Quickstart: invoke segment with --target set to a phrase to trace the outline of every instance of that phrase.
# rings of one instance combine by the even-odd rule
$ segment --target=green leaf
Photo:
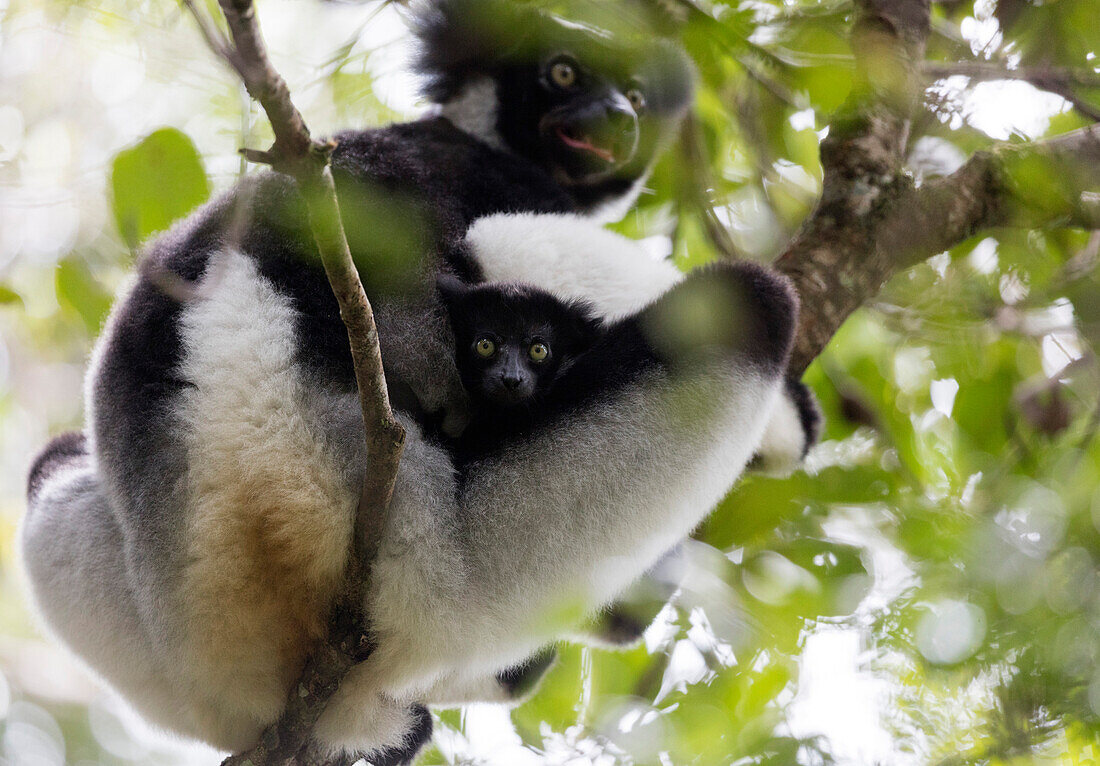
[[[211,189],[200,156],[193,143],[184,133],[172,128],[163,128],[154,132],[133,147],[119,152],[112,164],[111,179],[114,213],[120,234],[131,248],[135,248],[152,233],[164,230],[208,198]]]
[[[83,321],[90,334],[97,334],[111,306],[112,297],[109,291],[97,281],[83,261],[75,258],[70,258],[60,262],[55,275],[55,286],[58,299],[62,305],[76,312]]]

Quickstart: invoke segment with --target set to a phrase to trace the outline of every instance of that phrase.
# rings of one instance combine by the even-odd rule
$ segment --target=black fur
[[[439,285],[455,337],[455,359],[460,377],[472,403],[471,421],[460,437],[452,442],[455,464],[460,468],[472,460],[498,448],[505,441],[528,432],[537,417],[542,401],[579,356],[594,344],[601,331],[602,323],[593,317],[591,307],[581,301],[565,302],[538,288],[515,284],[486,284],[470,286],[452,278],[440,278]],[[495,347],[494,354],[483,359],[474,348],[481,339],[489,339]],[[533,361],[528,356],[529,348],[537,342],[547,351],[545,360]],[[505,385],[502,380],[509,375],[511,386]]]
[[[28,502],[33,502],[45,481],[54,470],[71,461],[81,458],[87,454],[85,435],[79,432],[66,432],[53,438],[34,460],[28,474],[27,489]]]

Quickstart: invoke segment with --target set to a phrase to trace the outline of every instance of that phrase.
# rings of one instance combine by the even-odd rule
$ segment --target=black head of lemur
[[[456,443],[458,464],[502,446],[510,437],[524,432],[541,418],[546,399],[578,357],[592,347],[603,332],[603,322],[595,318],[589,305],[580,301],[564,301],[543,290],[528,285],[499,283],[468,285],[452,277],[440,277],[438,287],[454,330],[456,366],[472,404],[471,422]]]
[[[425,93],[456,125],[547,170],[584,208],[624,193],[643,177],[688,107],[692,96],[694,69],[680,48],[654,35],[623,29],[605,31],[565,21],[514,0],[435,0],[422,6],[415,17],[415,29],[421,43],[417,69],[426,77]]]

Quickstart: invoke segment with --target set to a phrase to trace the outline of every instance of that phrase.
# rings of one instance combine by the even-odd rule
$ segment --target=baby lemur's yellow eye
[[[639,88],[633,88],[624,93],[636,113],[640,113],[646,106],[646,100],[644,95]]]
[[[536,362],[545,360],[549,354],[549,350],[548,346],[542,343],[533,343],[529,350],[529,357]]]
[[[560,88],[570,88],[577,82],[577,71],[574,65],[566,60],[559,60],[552,64],[549,70],[549,78],[554,85]]]
[[[475,350],[478,355],[483,358],[491,357],[496,352],[496,345],[490,338],[480,338],[475,345]]]

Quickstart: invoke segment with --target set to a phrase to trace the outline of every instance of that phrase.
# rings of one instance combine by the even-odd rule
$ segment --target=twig
[[[231,35],[231,42],[187,0],[181,0],[195,18],[208,46],[237,72],[251,96],[260,102],[271,122],[276,141],[268,151],[245,149],[241,153],[250,161],[264,163],[295,178],[307,206],[311,230],[347,330],[365,428],[367,470],[357,511],[350,563],[343,589],[334,608],[326,642],[312,653],[301,678],[290,691],[285,709],[279,720],[264,732],[259,743],[250,751],[229,757],[224,766],[280,764],[294,758],[308,742],[313,727],[346,672],[372,650],[360,613],[361,593],[368,587],[369,565],[374,556],[396,477],[405,435],[390,408],[373,314],[352,259],[344,230],[329,161],[335,143],[312,140],[304,119],[293,104],[286,84],[270,62],[251,0],[219,0]]]
[[[710,195],[713,184],[709,171],[709,162],[706,156],[702,129],[694,115],[689,113],[681,127],[679,147],[686,167],[685,177],[687,181],[681,195],[702,221],[706,235],[711,244],[723,259],[733,261],[744,257],[726,227],[718,218],[714,210],[714,203]]]
[[[1037,88],[1058,95],[1067,101],[1084,116],[1091,120],[1100,122],[1100,109],[1081,98],[1074,89],[1078,87],[1100,88],[1100,74],[1090,69],[1045,66],[1010,68],[997,62],[970,61],[948,63],[926,62],[921,69],[929,79],[941,79],[952,76],[965,76],[972,82],[983,82],[1003,80],[1011,80],[1027,82]]]
[[[808,103],[806,99],[794,93],[780,82],[766,73],[750,56],[742,54],[735,54],[735,58],[749,77],[757,82],[777,100],[786,105],[796,109],[801,109],[806,107]]]
[[[923,73],[929,78],[940,79],[952,76],[965,76],[974,81],[1019,80],[1030,82],[1043,89],[1047,89],[1047,84],[1056,83],[1068,86],[1100,87],[1100,74],[1092,69],[1050,66],[1042,66],[1010,68],[997,62],[979,61],[966,61],[962,62],[925,62],[922,66]]]

